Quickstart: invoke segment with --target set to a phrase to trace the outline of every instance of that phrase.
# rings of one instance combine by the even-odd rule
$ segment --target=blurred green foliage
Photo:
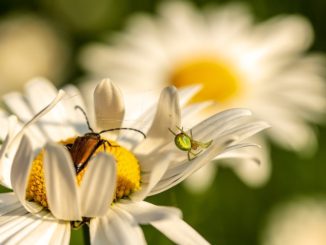
[[[148,199],[154,203],[162,205],[172,205],[180,208],[184,214],[184,219],[213,244],[230,245],[252,245],[259,244],[261,229],[264,225],[266,216],[275,205],[302,195],[326,194],[326,181],[325,177],[326,169],[326,127],[320,127],[320,145],[316,155],[311,158],[301,158],[293,153],[287,152],[276,147],[272,147],[273,172],[271,179],[265,187],[257,189],[250,189],[241,182],[231,170],[221,167],[213,187],[205,193],[198,195],[192,195],[179,186],[165,193]],[[31,12],[44,17],[55,23],[65,34],[73,45],[73,51],[75,58],[81,46],[87,42],[101,39],[103,35],[123,28],[126,18],[131,14],[138,11],[153,12],[159,1],[141,0],[137,1],[127,0],[114,1],[110,0],[12,0],[1,0],[0,5],[1,18],[12,12]],[[326,51],[325,13],[326,1],[322,0],[315,0],[311,1],[305,0],[248,0],[242,2],[247,2],[251,7],[258,21],[279,14],[299,13],[309,18],[315,30],[316,41],[311,50],[320,51]],[[149,244],[171,244],[166,238],[150,227],[144,227],[147,240]],[[70,82],[82,75],[82,71],[78,68],[76,59],[72,59],[70,66],[70,72],[65,81]],[[72,244],[82,244],[82,231],[74,231],[72,235]],[[200,6],[210,3],[223,3],[228,1],[197,0],[193,1]]]

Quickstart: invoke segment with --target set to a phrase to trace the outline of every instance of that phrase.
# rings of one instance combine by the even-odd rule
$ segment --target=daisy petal
[[[151,204],[147,202],[142,201],[140,202],[129,202],[118,204],[119,206],[120,207],[128,212],[136,219],[137,223],[144,224],[148,224],[152,222],[161,220],[165,219],[169,216],[173,216],[181,218],[182,214],[180,210],[176,208],[172,207],[166,207],[158,206]]]
[[[56,141],[73,136],[75,133],[72,127],[67,124],[67,114],[64,107],[62,103],[58,103],[58,104],[38,121],[41,127],[51,140]],[[49,104],[53,98],[55,98],[58,92],[54,85],[45,78],[35,78],[27,83],[25,89],[27,98],[31,107],[32,107],[34,113],[36,113]]]
[[[252,136],[265,129],[270,128],[269,124],[263,121],[256,121],[254,122],[248,123],[231,129],[226,131],[218,136],[219,138],[223,138],[227,139],[227,138],[234,144]],[[212,137],[218,137],[214,135],[213,135]]]
[[[187,104],[187,102],[201,90],[202,86],[203,85],[197,84],[199,85],[188,86],[184,87],[180,89],[179,88],[180,105],[183,106]]]
[[[227,150],[214,159],[218,160],[222,159],[222,164],[233,169],[238,176],[249,186],[254,187],[259,187],[265,184],[268,180],[271,174],[271,167],[272,167],[269,156],[269,151],[268,146],[265,141],[263,137],[256,136],[250,140],[256,142],[262,147],[255,147],[255,145],[249,144],[241,144],[232,146]],[[234,150],[230,148],[238,148]]]
[[[103,216],[107,211],[109,206],[112,202],[115,190],[116,184],[116,164],[115,159],[111,156],[104,153],[100,153],[89,161],[88,165],[87,170],[83,178],[80,188],[80,201],[82,216],[87,217],[94,217]]]
[[[10,144],[9,148],[12,148],[21,138],[25,133],[26,129],[33,125],[36,122],[47,113],[53,109],[62,99],[64,97],[65,93],[63,90],[59,90],[57,96],[46,106],[37,113],[34,117],[24,124],[24,125],[21,129],[15,136],[11,143]]]
[[[142,164],[146,165],[152,165],[151,170],[150,170],[148,175],[144,174],[142,174],[142,186],[141,190],[134,193],[130,198],[134,201],[141,201],[145,199],[154,187],[160,180],[166,171],[167,170],[172,158],[173,158],[171,154],[167,155],[165,153],[163,154],[157,155],[154,157],[161,160],[155,161],[152,160],[154,159],[148,159],[148,157],[145,159],[141,160]],[[146,160],[149,162],[146,164]],[[143,167],[141,171],[144,171]]]
[[[174,87],[167,87],[162,91],[158,105],[156,114],[154,120],[150,129],[146,136],[149,138],[166,138],[167,129],[176,130],[176,126],[180,126],[180,121],[181,113],[179,103],[179,99],[177,91]],[[174,137],[171,133],[171,139]]]
[[[252,114],[250,110],[244,109],[231,109],[218,113],[199,123],[192,129],[193,134],[197,137],[201,139],[208,137],[212,140],[212,133],[217,134],[220,132],[224,132],[226,129],[234,127],[235,122],[236,123],[241,123],[243,122],[239,120],[242,118],[250,116]]]
[[[67,97],[70,99],[64,100],[62,101],[64,105],[67,112],[68,121],[74,126],[75,130],[81,134],[83,134],[88,131],[88,130],[84,115],[78,111],[76,111],[75,106],[77,105],[81,107],[82,108],[86,108],[84,104],[83,99],[80,93],[80,92],[75,86],[71,85],[67,85],[62,89],[67,93]]]
[[[17,118],[14,116],[10,116],[7,120],[7,134],[2,144],[0,152],[0,183],[4,186],[10,189],[12,189],[10,177],[10,174],[13,161],[13,158],[16,151],[16,145],[12,151],[13,152],[8,152],[9,143],[10,143],[14,135],[15,129],[17,125]]]
[[[24,209],[19,200],[15,194],[16,193],[10,192],[12,193],[1,193],[0,196],[0,224],[2,224],[3,218],[2,216],[7,214],[19,208],[23,210],[23,213],[27,213],[26,209]]]
[[[6,94],[3,98],[5,103],[12,112],[16,114],[19,119],[24,123],[33,118],[34,114],[31,110],[29,106],[24,98],[20,93],[16,92]],[[33,145],[36,147],[40,147],[45,144],[46,138],[46,137],[42,131],[35,125],[30,125],[29,130],[25,133],[33,135],[33,137],[31,137]]]
[[[176,185],[181,182],[197,170],[206,164],[223,150],[227,146],[223,146],[223,144],[216,144],[214,141],[213,145],[208,148],[204,153],[200,155],[196,158],[191,161],[185,160],[180,164],[177,165],[177,167],[168,169],[163,177],[153,189],[149,195],[153,195],[159,193],[172,187]]]
[[[21,207],[12,212],[6,214],[6,216],[2,216],[1,218],[3,218],[1,222],[0,230],[1,234],[0,240],[0,244],[4,244],[7,239],[10,239],[11,236],[18,235],[19,237],[19,231],[24,229],[24,228],[28,227],[33,224],[35,220],[32,218],[36,217],[32,214],[28,212],[21,205]]]
[[[51,241],[48,243],[52,245],[61,244],[70,244],[71,226],[69,222],[66,222],[60,221],[57,225],[56,229],[52,236]]]
[[[174,216],[170,216],[167,218],[162,220],[151,222],[151,226],[152,225],[161,232],[165,235],[171,240],[177,244],[197,245],[202,244],[209,244],[206,240],[191,227],[185,222],[178,217]]]
[[[45,182],[46,186],[47,198],[49,204],[49,208],[54,216],[58,219],[67,220],[81,220],[81,217],[79,203],[79,199],[74,166],[69,153],[64,147],[64,146],[52,143],[48,143],[45,148],[44,164],[44,174]]]
[[[170,129],[175,132],[180,125],[181,117],[181,113],[179,104],[179,100],[177,90],[173,87],[167,87],[162,91],[158,105],[157,111],[155,116],[152,125],[147,134],[147,137],[144,141],[142,145],[140,145],[136,151],[144,153],[145,151],[148,152],[152,151],[155,148],[159,146],[166,141],[173,141],[174,135],[168,132],[169,128]]]
[[[1,243],[10,244],[54,244],[69,244],[69,240],[65,239],[66,238],[65,233],[70,232],[70,223],[68,222],[57,221],[53,219],[51,219],[51,215],[47,212],[43,211],[38,216],[34,216],[30,214],[27,214],[16,219],[10,222],[13,227],[3,232],[1,238]]]
[[[123,119],[125,110],[121,92],[118,87],[115,86],[109,79],[105,79],[100,82],[97,86],[94,92],[94,99],[95,113],[97,129],[102,130],[120,127]]]
[[[201,113],[210,106],[211,106],[215,103],[212,101],[205,101],[207,102],[195,103],[194,103],[186,107],[182,110],[182,117],[183,125],[181,125],[185,128],[192,128],[198,121],[198,119],[202,117],[202,114]]]
[[[228,130],[222,134],[218,135],[211,135],[213,141],[212,145],[196,158],[190,161],[186,159],[178,163],[174,163],[171,168],[168,169],[160,181],[157,186],[154,187],[150,194],[151,195],[156,194],[170,188],[175,185],[179,183],[185,179],[190,175],[208,163],[217,156],[225,151],[229,147],[236,143],[241,141],[246,138],[251,136],[264,129],[270,126],[264,122],[252,122],[254,123],[249,123],[232,128]],[[210,135],[204,135],[204,137],[208,137]],[[240,144],[239,147],[243,147]]]
[[[111,209],[107,215],[100,218],[95,218],[90,221],[90,229],[91,243],[95,245],[116,244],[124,245],[135,244],[146,244],[146,242],[142,231],[132,216],[128,212],[121,210],[116,207]]]
[[[26,191],[28,183],[29,174],[32,166],[33,152],[31,144],[29,140],[26,136],[23,136],[20,145],[13,161],[11,172],[11,184],[15,193],[22,204],[29,212],[34,213],[39,211],[43,208],[38,205],[35,205],[35,203],[29,202],[26,199]]]

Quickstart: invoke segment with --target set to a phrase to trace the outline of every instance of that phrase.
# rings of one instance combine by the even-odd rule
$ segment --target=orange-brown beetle
[[[101,138],[101,134],[107,132],[121,130],[129,130],[137,132],[141,134],[146,138],[146,135],[141,131],[137,129],[131,128],[126,128],[122,127],[103,130],[99,132],[95,132],[90,125],[86,114],[84,110],[79,106],[75,106],[75,109],[79,109],[84,115],[87,123],[88,128],[91,132],[87,133],[82,136],[78,136],[74,142],[74,143],[65,145],[71,154],[72,160],[75,166],[76,172],[77,174],[86,167],[89,160],[98,148],[102,145],[105,147],[105,142],[111,147],[113,147],[109,141]]]

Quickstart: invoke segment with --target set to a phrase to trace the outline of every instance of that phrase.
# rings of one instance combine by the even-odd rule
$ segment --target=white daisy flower
[[[306,245],[322,245],[326,244],[326,199],[321,197],[315,198],[309,198],[301,198],[282,205],[274,209],[268,217],[266,226],[262,236],[262,245],[281,245],[285,244]]]
[[[177,244],[208,244],[202,237],[181,219],[181,214],[178,209],[153,205],[144,201],[146,197],[160,193],[176,185],[214,158],[238,148],[254,146],[242,141],[268,127],[267,123],[256,121],[244,122],[244,118],[250,116],[250,111],[242,109],[233,109],[215,115],[193,127],[187,134],[192,134],[200,152],[193,150],[197,155],[188,160],[187,153],[179,148],[189,142],[184,134],[177,146],[174,141],[174,135],[168,131],[178,132],[178,127],[182,127],[181,116],[186,117],[197,109],[193,106],[181,113],[180,102],[184,104],[195,90],[189,88],[180,92],[181,101],[175,88],[169,87],[162,91],[157,107],[153,106],[143,114],[142,118],[153,117],[152,124],[142,126],[142,121],[135,122],[133,129],[123,129],[124,105],[120,90],[108,80],[103,80],[94,91],[95,125],[86,125],[84,114],[75,110],[76,106],[85,107],[77,89],[70,85],[64,89],[69,96],[63,98],[65,92],[56,90],[50,83],[39,78],[26,84],[25,95],[15,92],[3,97],[6,104],[17,116],[24,125],[17,133],[12,116],[10,120],[8,134],[3,143],[0,154],[1,180],[3,184],[13,189],[13,193],[0,194],[0,244],[27,244],[31,243],[50,244],[69,244],[71,226],[75,227],[89,223],[91,244],[142,244],[146,243],[140,224],[150,224],[156,228]],[[104,136],[101,131],[108,129],[117,133]],[[211,145],[203,147],[200,143],[209,141]],[[146,140],[139,129],[146,132]]]
[[[218,8],[207,8],[200,12],[189,3],[170,1],[162,4],[158,10],[158,17],[140,14],[129,20],[126,31],[114,36],[112,45],[102,44],[93,44],[85,48],[81,55],[81,64],[89,72],[91,77],[100,77],[109,75],[116,81],[123,85],[132,86],[136,89],[151,88],[173,85],[178,88],[198,83],[203,84],[203,89],[193,98],[192,102],[211,100],[215,103],[205,115],[228,108],[239,107],[249,108],[257,117],[270,123],[272,127],[267,133],[270,138],[282,147],[302,153],[311,152],[317,144],[314,131],[306,122],[318,122],[326,109],[326,91],[324,77],[324,56],[319,54],[304,54],[313,41],[313,32],[310,24],[304,17],[296,15],[279,16],[260,24],[255,24],[249,11],[243,5],[233,4]],[[240,152],[244,164],[231,164],[249,186],[258,186],[264,184],[270,175],[269,154],[267,150],[263,154],[264,162],[259,166],[247,162],[253,160],[242,157],[249,152]],[[206,175],[215,172],[209,169],[201,180],[210,178]],[[264,138],[259,137],[258,141],[263,143]],[[250,152],[250,156],[256,153]]]

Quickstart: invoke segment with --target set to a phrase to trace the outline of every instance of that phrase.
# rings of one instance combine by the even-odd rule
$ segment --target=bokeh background
[[[41,75],[46,76],[55,81],[58,86],[67,83],[77,83],[84,73],[77,60],[80,49],[89,42],[100,41],[105,37],[123,28],[129,16],[139,11],[155,13],[155,7],[162,1],[144,0],[116,0],[0,0],[0,94],[21,86],[21,82],[25,81],[33,75]],[[247,245],[264,244],[266,227],[274,210],[289,202],[298,203],[303,199],[309,198],[321,200],[326,197],[326,127],[314,125],[315,129],[319,132],[319,145],[317,153],[311,157],[303,158],[292,152],[285,151],[272,144],[272,152],[273,172],[270,180],[264,187],[252,189],[246,186],[230,169],[221,167],[215,180],[214,187],[201,194],[194,194],[187,192],[181,185],[149,200],[157,204],[177,206],[183,211],[185,220],[197,230],[209,241],[213,244],[230,245]],[[247,0],[237,2],[244,2],[249,5],[258,22],[280,14],[300,14],[306,16],[312,23],[315,33],[315,41],[311,51],[326,52],[326,31],[325,22],[326,0]],[[149,244],[171,244],[165,237],[151,227],[144,227],[147,240]],[[73,232],[72,244],[83,244],[81,231]],[[208,3],[215,3],[219,4],[232,1],[221,1],[193,0],[196,5],[202,6]],[[326,219],[318,222],[320,230],[326,234]],[[44,51],[35,56],[35,45]],[[298,235],[298,229],[293,231],[294,236]],[[308,209],[313,207],[306,205]]]

